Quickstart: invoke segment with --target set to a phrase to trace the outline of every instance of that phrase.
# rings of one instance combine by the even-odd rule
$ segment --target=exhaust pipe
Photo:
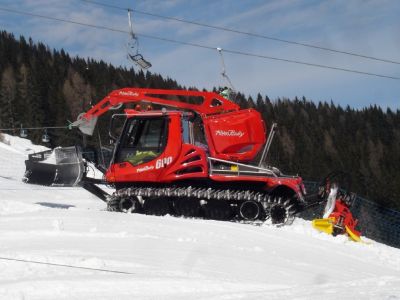
[[[239,212],[241,217],[246,220],[253,220],[257,219],[260,215],[260,208],[257,202],[253,201],[245,201],[240,205]]]

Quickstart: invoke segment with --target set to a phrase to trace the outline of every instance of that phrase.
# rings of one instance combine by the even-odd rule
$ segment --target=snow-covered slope
[[[370,241],[372,244],[359,244],[348,241],[344,236],[334,237],[315,232],[308,221],[298,220],[291,226],[280,228],[265,225],[259,226],[206,220],[148,216],[135,214],[129,215],[104,211],[104,204],[80,188],[49,188],[24,184],[20,181],[24,171],[24,160],[27,152],[39,149],[20,138],[10,138],[11,145],[0,144],[0,299],[353,299],[400,299],[400,250]]]

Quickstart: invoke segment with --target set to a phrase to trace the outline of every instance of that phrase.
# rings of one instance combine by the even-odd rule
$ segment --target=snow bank
[[[46,147],[39,145],[34,145],[29,139],[21,138],[19,137],[6,134],[3,134],[4,138],[4,143],[0,142],[0,148],[1,148],[5,149],[11,152],[18,153],[22,155],[25,155],[33,153],[48,150],[50,149]]]
[[[292,226],[278,228],[266,225],[259,226],[217,221],[106,212],[104,203],[79,188],[52,188],[29,185],[20,181],[24,168],[23,162],[28,142],[18,138],[11,138],[13,142],[11,146],[0,144],[0,268],[0,299],[226,299],[400,299],[400,250],[371,241],[367,244],[353,243],[343,236],[334,237],[315,231],[309,222],[297,219]],[[11,177],[4,173],[11,169],[15,173]]]

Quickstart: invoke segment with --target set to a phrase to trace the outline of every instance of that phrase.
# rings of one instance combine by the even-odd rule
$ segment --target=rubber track
[[[113,193],[108,202],[107,209],[110,211],[121,211],[119,207],[119,202],[123,199],[140,196],[146,198],[193,198],[199,200],[213,200],[233,202],[238,202],[238,204],[245,201],[254,201],[260,203],[264,210],[267,217],[269,217],[271,208],[277,205],[281,205],[286,211],[286,215],[287,217],[283,225],[293,220],[296,213],[296,204],[293,198],[274,197],[266,192],[260,192],[248,190],[212,189],[214,188],[194,188],[189,186],[187,187],[133,187],[121,189]]]

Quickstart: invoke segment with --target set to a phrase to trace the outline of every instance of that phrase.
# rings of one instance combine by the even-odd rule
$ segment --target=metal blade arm
[[[198,113],[203,116],[232,111],[236,111],[240,109],[238,105],[216,93],[208,92],[181,90],[145,89],[138,88],[125,88],[113,91],[90,109],[90,110],[82,114],[77,118],[79,119],[70,125],[82,128],[83,127],[94,127],[98,116],[103,115],[107,111],[121,107],[124,103],[138,103],[142,102],[156,104],[181,109],[193,111]],[[179,101],[179,96],[188,97],[192,97],[197,100],[200,99],[199,104],[195,104],[182,102]],[[177,99],[175,100],[171,100],[166,98]]]

